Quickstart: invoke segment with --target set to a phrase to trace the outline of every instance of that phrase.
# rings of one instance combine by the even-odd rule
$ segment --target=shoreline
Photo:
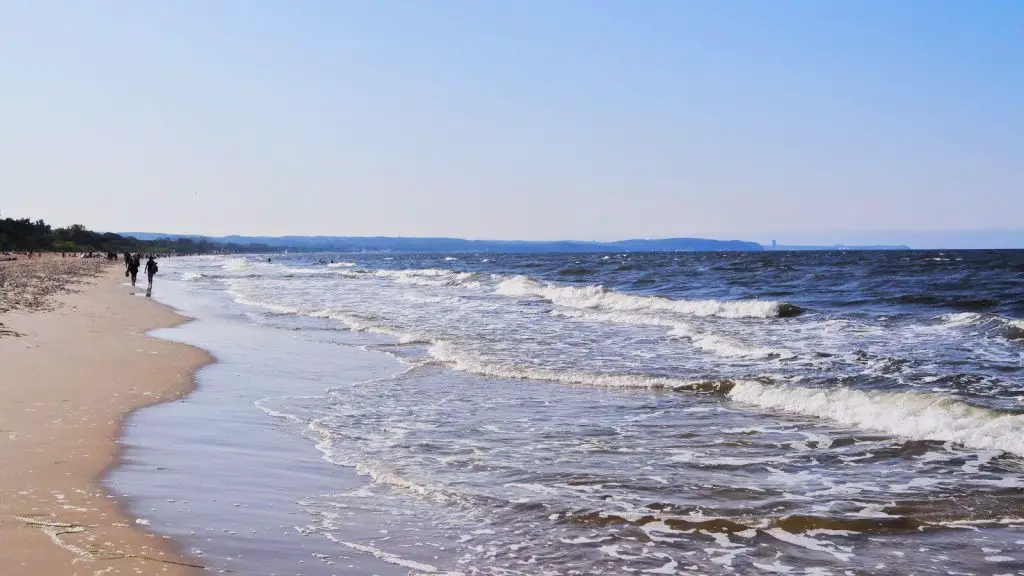
[[[218,359],[195,376],[199,388],[186,398],[139,411],[127,421],[123,438],[124,461],[104,483],[148,529],[175,541],[208,570],[257,575],[289,574],[366,576],[504,570],[529,573],[538,565],[580,573],[669,572],[682,568],[716,574],[733,569],[803,572],[813,568],[900,572],[1007,568],[1021,562],[1012,551],[1023,527],[1013,506],[1020,490],[1019,458],[930,439],[912,440],[823,417],[757,407],[723,395],[590,387],[530,378],[499,378],[435,362],[422,340],[403,345],[389,335],[350,330],[346,323],[312,314],[264,312],[250,303],[286,304],[310,311],[332,306],[380,318],[412,316],[403,323],[435,326],[418,312],[438,300],[437,315],[453,304],[460,325],[494,326],[529,345],[535,342],[535,306],[495,294],[481,317],[468,316],[477,306],[449,282],[405,283],[417,268],[359,279],[326,273],[313,280],[295,269],[323,270],[308,256],[275,263],[235,258],[170,261],[155,296],[195,321],[151,335],[201,347]],[[601,329],[601,333],[647,346],[652,340],[646,329]],[[586,326],[558,324],[561,329],[584,332]],[[958,331],[943,327],[938,334],[952,338]],[[854,409],[862,390],[851,387]],[[412,262],[435,269],[442,262]],[[848,342],[820,339],[837,348]]]
[[[203,568],[185,555],[178,542],[148,532],[128,513],[120,497],[102,483],[109,473],[124,462],[122,442],[129,417],[141,408],[184,398],[195,389],[195,372],[214,361],[211,355],[198,348],[149,336],[149,331],[177,326],[192,320],[165,305],[137,295],[139,288],[125,287],[120,267],[110,266],[92,278],[83,277],[74,291],[53,297],[57,305],[45,310],[14,310],[1,315],[5,327],[18,335],[0,337],[0,442],[0,459],[7,460],[0,470],[0,538],[6,544],[0,552],[0,572],[7,574],[127,574],[150,573],[195,575]]]
[[[398,551],[401,557],[372,547],[375,540],[396,527],[405,513],[384,512],[378,501],[362,500],[358,505],[325,512],[345,519],[325,535],[313,527],[326,516],[311,502],[337,492],[357,494],[374,489],[375,482],[351,466],[340,466],[326,458],[305,433],[308,423],[275,416],[265,406],[281,397],[328,398],[328,389],[385,381],[402,372],[402,364],[385,353],[361,348],[377,339],[346,331],[334,331],[311,338],[300,333],[252,322],[234,302],[219,295],[191,293],[183,283],[165,280],[154,297],[195,320],[172,329],[154,331],[154,337],[199,346],[218,360],[197,374],[198,389],[178,402],[165,403],[136,412],[128,420],[123,441],[125,462],[104,479],[104,486],[121,495],[129,515],[150,522],[148,529],[183,546],[189,557],[213,571],[247,574],[307,574],[311,576],[397,576],[409,573],[409,563],[435,570],[438,551],[426,555],[423,549]]]
[[[113,500],[122,517],[130,521],[133,516],[129,511],[130,496],[118,496],[106,482],[114,471],[125,464],[125,439],[130,419],[141,410],[160,404],[168,403],[182,400],[194,392],[198,386],[196,376],[201,369],[217,361],[212,354],[199,347],[163,339],[150,334],[154,331],[178,327],[195,321],[195,319],[180,313],[170,306],[147,297],[145,298],[151,305],[170,312],[174,317],[174,323],[163,324],[147,329],[143,334],[146,338],[169,343],[173,346],[184,347],[199,355],[201,359],[194,364],[184,386],[172,390],[169,396],[152,401],[136,405],[121,413],[117,423],[116,435],[113,439],[115,446],[114,458],[93,478],[92,485],[102,491]],[[136,530],[146,537],[161,540],[163,545],[161,554],[165,556],[155,561],[181,567],[186,570],[180,573],[190,575],[204,572],[206,567],[186,553],[184,544],[166,536],[162,536],[151,530],[136,523]],[[143,293],[141,282],[125,294],[134,298]],[[117,274],[116,284],[120,284],[121,275]],[[170,573],[165,569],[160,572],[164,574]]]

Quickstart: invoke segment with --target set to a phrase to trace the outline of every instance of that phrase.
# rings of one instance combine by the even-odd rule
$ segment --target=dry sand
[[[37,311],[54,309],[58,304],[53,297],[57,294],[72,291],[85,279],[93,277],[105,270],[104,262],[98,259],[64,258],[53,255],[44,255],[31,258],[23,256],[0,256],[0,314],[14,310],[32,310]],[[0,321],[0,337],[19,335],[14,331],[7,328]]]
[[[111,265],[102,259],[66,258],[48,254],[31,258],[23,256],[17,257],[13,260],[0,260],[0,313],[18,309],[43,310],[55,308],[54,295],[71,290],[83,280],[110,269]]]
[[[176,325],[186,319],[147,298],[134,296],[124,282],[122,266],[93,261],[68,263],[59,257],[32,261],[0,262],[0,307],[14,310],[0,314],[7,335],[0,335],[0,574],[5,576],[131,574],[199,574],[195,561],[182,558],[171,541],[144,532],[98,484],[102,474],[119,459],[116,441],[125,415],[136,408],[181,397],[192,389],[194,370],[211,360],[205,351],[145,336],[148,329]],[[14,284],[31,289],[31,298],[12,290]],[[53,277],[63,270],[65,278]]]

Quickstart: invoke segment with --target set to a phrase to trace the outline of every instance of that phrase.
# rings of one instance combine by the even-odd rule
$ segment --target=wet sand
[[[0,263],[0,320],[4,334],[0,334],[0,543],[0,575],[200,574],[196,561],[182,558],[171,540],[146,533],[143,526],[124,514],[119,503],[100,487],[99,480],[119,459],[118,438],[126,415],[141,407],[180,398],[192,390],[194,371],[211,359],[199,349],[146,336],[148,330],[180,324],[187,319],[148,298],[133,296],[133,288],[124,286],[123,267],[98,261],[84,262],[52,258]]]
[[[187,555],[213,572],[265,576],[401,576],[432,571],[440,550],[432,546],[400,549],[402,559],[371,548],[376,540],[387,540],[393,525],[408,517],[406,511],[385,506],[369,496],[348,507],[313,511],[309,505],[332,493],[361,494],[373,483],[353,468],[328,462],[304,432],[308,423],[275,416],[261,408],[263,399],[284,395],[306,397],[312,402],[325,400],[325,388],[359,385],[401,372],[405,367],[384,353],[360,349],[375,337],[332,329],[314,335],[253,324],[229,302],[187,292],[179,281],[159,283],[153,295],[196,320],[175,328],[154,331],[153,336],[200,347],[215,355],[218,361],[197,373],[197,389],[186,398],[136,411],[126,421],[122,441],[124,463],[105,476],[104,486],[121,501],[130,514],[149,523],[149,530],[173,538]],[[327,516],[336,520],[329,536],[311,527]]]

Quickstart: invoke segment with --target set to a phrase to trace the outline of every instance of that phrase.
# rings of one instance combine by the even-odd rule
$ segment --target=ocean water
[[[201,386],[212,398],[198,403],[230,402],[240,413],[207,420],[236,422],[237,445],[270,446],[303,474],[279,474],[270,459],[253,459],[241,475],[275,489],[278,508],[288,507],[302,546],[281,545],[273,569],[265,558],[277,540],[261,540],[243,573],[286,573],[291,563],[315,553],[302,574],[346,573],[339,561],[372,573],[552,574],[1024,574],[1024,251],[608,254],[574,255],[473,254],[439,255],[362,254],[184,258],[162,261],[156,295],[167,285],[170,303],[201,318],[190,339],[217,354],[227,383],[233,361],[250,369],[233,389]],[[141,506],[157,498],[143,488],[160,449],[133,453],[146,465],[113,476]],[[151,507],[164,529],[196,548],[184,526],[191,515]],[[229,550],[231,535],[259,528],[238,520],[203,547]],[[354,368],[352,354],[387,360]],[[186,495],[197,487],[183,479],[172,489]],[[181,436],[179,449],[201,441]]]

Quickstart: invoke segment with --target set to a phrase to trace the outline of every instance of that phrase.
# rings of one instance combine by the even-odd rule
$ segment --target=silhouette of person
[[[135,286],[138,272],[140,267],[140,261],[138,255],[134,255],[129,261],[127,268],[130,275],[131,283],[132,286]]]
[[[158,266],[153,256],[149,256],[149,257],[145,267],[146,272],[150,289],[151,289],[153,282],[154,277],[158,271]]]

